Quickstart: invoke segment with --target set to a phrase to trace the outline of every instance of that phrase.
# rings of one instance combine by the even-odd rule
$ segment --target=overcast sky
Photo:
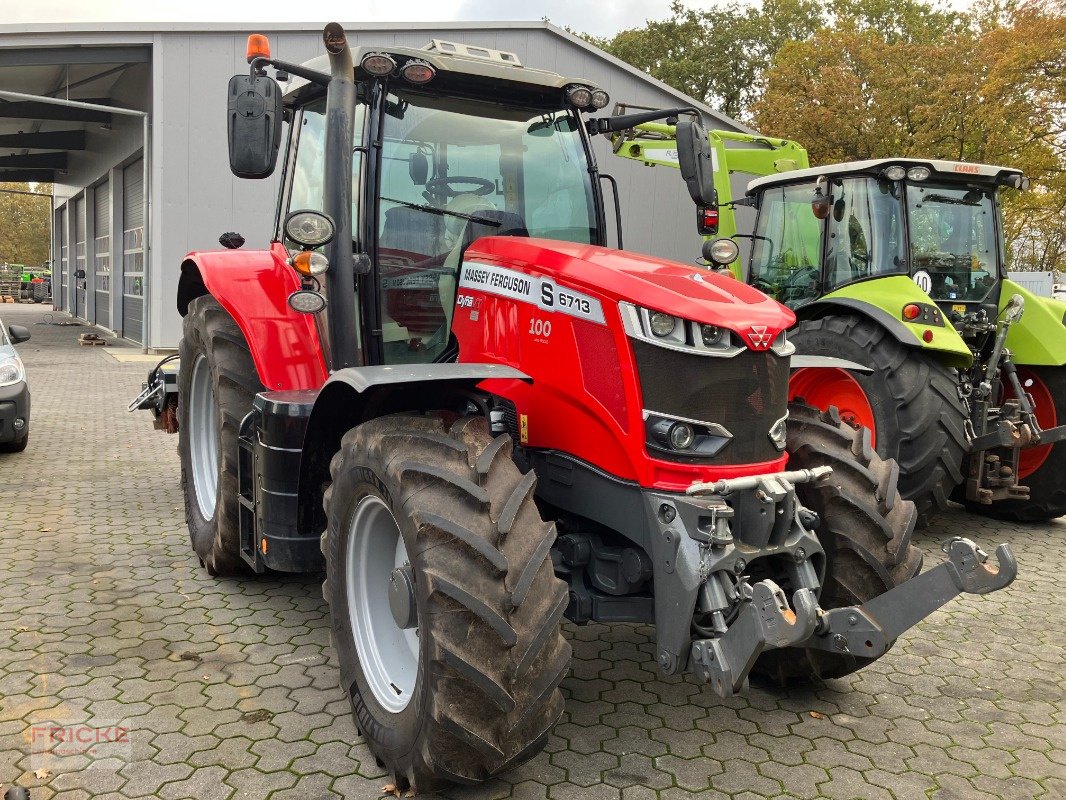
[[[0,0],[0,23],[116,21],[127,22],[147,21],[246,22],[251,19],[266,22],[322,22],[334,19],[347,22],[370,21],[533,20],[547,17],[555,24],[599,35],[612,34],[622,29],[641,25],[648,18],[661,18],[668,15],[670,0],[408,0],[401,2],[378,0],[313,0],[301,3],[293,0],[262,0],[235,2],[231,0],[183,0],[179,3],[155,0]],[[699,0],[690,5],[712,5],[714,0]]]

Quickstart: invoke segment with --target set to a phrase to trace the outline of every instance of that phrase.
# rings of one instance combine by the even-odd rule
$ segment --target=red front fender
[[[287,297],[300,287],[296,274],[286,262],[287,254],[281,244],[275,242],[268,251],[225,250],[188,253],[182,265],[178,291],[178,310],[184,316],[191,300],[206,293],[212,294],[234,319],[247,340],[262,384],[269,390],[312,389],[322,386],[328,376],[313,315],[296,313],[288,306]]]

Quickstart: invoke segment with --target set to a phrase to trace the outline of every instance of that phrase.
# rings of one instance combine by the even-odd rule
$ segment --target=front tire
[[[183,322],[183,337],[179,345],[181,368],[179,372],[179,452],[186,517],[193,550],[212,576],[239,574],[249,571],[240,554],[239,508],[237,467],[239,430],[242,419],[251,411],[255,395],[263,389],[245,338],[233,319],[211,295],[205,295],[192,301]]]
[[[0,453],[17,453],[25,451],[27,448],[29,440],[29,432],[25,436],[20,439],[8,443],[0,444]]]
[[[925,527],[936,513],[945,509],[953,490],[964,481],[963,467],[967,446],[965,425],[968,416],[958,394],[958,383],[953,370],[923,351],[903,345],[872,319],[851,315],[841,315],[801,321],[790,337],[802,354],[835,356],[873,368],[873,373],[853,375],[840,370],[862,396],[854,398],[861,404],[864,397],[868,411],[852,409],[832,391],[833,384],[826,380],[828,369],[797,370],[790,381],[790,397],[824,410],[835,405],[847,421],[871,427],[877,452],[883,459],[892,459],[899,464],[899,492],[916,505],[920,525]]]
[[[332,484],[323,498],[329,524],[321,542],[328,572],[322,591],[331,608],[333,642],[340,664],[342,686],[349,695],[356,724],[398,788],[426,792],[448,783],[477,783],[527,760],[540,751],[564,707],[559,685],[569,668],[571,648],[561,633],[561,619],[567,604],[566,585],[555,577],[549,553],[556,530],[541,520],[533,499],[534,474],[522,475],[511,459],[511,441],[506,435],[492,439],[483,417],[460,418],[449,426],[442,415],[399,414],[371,420],[348,431],[331,463]]]
[[[820,522],[815,532],[826,554],[826,565],[819,605],[825,610],[864,603],[910,579],[921,570],[922,552],[910,543],[917,516],[914,504],[902,499],[897,488],[898,466],[892,461],[881,459],[870,445],[870,431],[854,428],[842,421],[835,407],[825,412],[800,402],[789,405],[787,446],[789,470],[831,466],[834,474],[816,483],[796,484],[796,492],[801,504],[819,514]],[[783,685],[799,680],[838,678],[861,669],[877,659],[810,648],[786,648],[764,652],[753,669]]]

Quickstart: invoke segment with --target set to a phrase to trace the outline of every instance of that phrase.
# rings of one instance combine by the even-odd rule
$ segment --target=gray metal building
[[[80,25],[0,25],[0,181],[53,181],[56,193],[54,216],[54,296],[57,307],[148,348],[173,348],[181,335],[174,301],[180,260],[189,250],[217,248],[218,234],[232,230],[242,233],[251,247],[266,246],[273,219],[277,180],[247,181],[230,176],[225,135],[226,86],[230,75],[247,70],[244,55],[248,32],[268,33],[274,57],[298,63],[322,54],[321,25],[249,25],[196,24]],[[617,101],[649,107],[697,106],[710,127],[746,131],[741,125],[546,22],[499,23],[347,24],[351,43],[422,47],[435,37],[517,53],[523,64],[597,82]],[[601,167],[619,180],[627,249],[690,262],[699,252],[694,212],[675,170],[648,167],[612,156],[602,136],[596,145]]]

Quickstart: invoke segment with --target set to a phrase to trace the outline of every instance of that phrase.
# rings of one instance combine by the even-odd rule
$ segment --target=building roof
[[[87,23],[34,23],[0,24],[0,53],[4,48],[26,46],[17,40],[42,35],[77,40],[80,35],[90,34],[96,43],[106,43],[107,34],[144,35],[176,33],[223,34],[254,32],[320,32],[326,23],[307,23],[289,22],[255,23],[253,27],[247,23],[183,22]],[[713,127],[725,127],[749,133],[757,133],[737,121],[598,48],[577,36],[545,20],[532,21],[459,21],[415,23],[363,22],[342,23],[347,30],[364,32],[375,31],[420,31],[435,32],[477,30],[541,30],[560,38],[618,69],[655,86],[664,93],[677,99],[680,105],[694,107],[710,119]]]

